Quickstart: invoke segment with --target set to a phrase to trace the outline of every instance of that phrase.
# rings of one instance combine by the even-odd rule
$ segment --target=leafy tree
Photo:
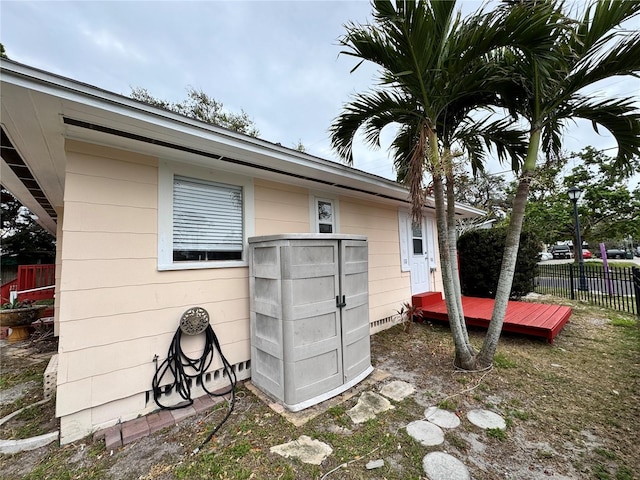
[[[509,207],[508,199],[506,193],[506,182],[504,177],[500,175],[489,174],[481,170],[477,175],[470,175],[465,172],[461,173],[456,179],[456,201],[481,209],[486,210],[488,218],[502,218]]]
[[[503,222],[511,205],[505,178],[499,174],[489,174],[483,170],[479,170],[473,174],[461,168],[459,173],[455,175],[455,201],[484,210],[485,214],[481,216],[456,220],[458,237],[479,228],[486,228],[487,223],[498,225]]]
[[[256,127],[252,119],[243,111],[240,113],[231,113],[224,110],[223,104],[207,94],[202,90],[191,87],[187,88],[187,98],[180,102],[175,103],[153,97],[145,88],[137,87],[131,89],[131,98],[153,106],[167,110],[214,125],[255,137],[259,136],[259,131]]]
[[[580,218],[583,238],[593,244],[603,241],[609,241],[618,244],[624,239],[629,237],[640,238],[640,187],[636,187],[635,191],[630,191],[628,183],[620,173],[615,164],[615,159],[607,156],[591,147],[587,148],[577,155],[584,162],[573,168],[571,174],[564,178],[564,194],[573,185],[580,187],[583,191],[579,206]]]
[[[491,364],[499,340],[515,269],[518,247],[530,185],[536,174],[538,154],[541,148],[551,158],[560,156],[563,125],[576,118],[588,119],[597,131],[599,124],[607,129],[617,141],[619,152],[613,167],[623,174],[629,175],[638,170],[640,147],[640,113],[635,104],[637,98],[597,98],[585,93],[585,89],[603,80],[620,75],[638,76],[640,69],[640,32],[620,28],[621,24],[637,16],[640,11],[640,2],[630,2],[617,0],[592,2],[585,8],[582,16],[574,20],[562,11],[563,4],[555,0],[536,2],[526,1],[510,2],[504,9],[507,16],[515,10],[527,10],[534,15],[543,14],[555,28],[549,32],[553,45],[532,45],[531,49],[512,48],[501,51],[492,60],[505,66],[505,73],[513,82],[511,93],[504,100],[529,123],[529,138],[527,156],[521,169],[509,225],[505,250],[492,318],[478,361],[480,366]],[[534,22],[530,28],[537,28]]]
[[[301,139],[299,139],[297,143],[293,148],[299,152],[304,153],[306,152],[306,148],[303,143]]]
[[[13,258],[19,264],[46,263],[54,262],[55,257],[55,239],[34,221],[29,210],[22,206],[14,196],[5,189],[0,188],[0,207],[2,214],[2,229],[0,233],[2,258]]]
[[[8,59],[8,57],[6,53],[4,45],[1,42],[0,44],[0,58],[3,58]]]
[[[564,240],[571,237],[568,225],[572,224],[573,215],[572,211],[568,206],[568,200],[566,192],[561,192],[563,188],[561,178],[563,166],[566,162],[566,158],[559,158],[554,161],[548,160],[537,168],[535,176],[530,183],[529,196],[525,211],[524,226],[535,233],[544,244],[552,244],[559,240]],[[507,202],[511,205],[517,190],[518,184],[517,180],[510,183],[506,190]]]
[[[525,225],[537,233],[546,244],[573,237],[575,231],[573,210],[567,196],[568,189],[573,185],[582,189],[583,193],[578,206],[583,240],[593,246],[601,242],[617,245],[626,237],[640,238],[640,187],[631,192],[628,184],[614,165],[615,159],[595,150],[591,147],[587,147],[581,153],[571,154],[582,162],[573,168],[569,175],[563,177],[559,169],[538,169],[549,179],[543,193],[536,181],[532,186],[525,212]]]

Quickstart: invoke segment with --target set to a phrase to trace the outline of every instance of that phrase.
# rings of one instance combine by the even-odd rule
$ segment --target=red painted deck
[[[571,315],[571,308],[564,306],[526,302],[509,301],[502,330],[532,336],[541,337],[552,343]],[[467,325],[487,328],[491,319],[494,303],[493,299],[462,296],[462,304]],[[422,294],[414,295],[412,299],[414,305],[421,307],[425,318],[443,321],[448,321],[446,305],[440,292],[429,292]]]

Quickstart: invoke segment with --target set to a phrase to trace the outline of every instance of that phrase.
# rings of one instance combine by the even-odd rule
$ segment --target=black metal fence
[[[570,264],[556,264],[548,265],[538,264],[534,281],[534,291],[573,299],[577,299],[640,316],[640,268],[634,267],[610,268],[606,271],[602,264],[585,264],[582,273],[578,264],[572,263]]]

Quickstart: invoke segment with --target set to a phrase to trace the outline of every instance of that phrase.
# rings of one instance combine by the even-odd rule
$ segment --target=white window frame
[[[318,216],[318,204],[320,201],[324,202],[331,203],[333,212],[333,228],[332,234],[339,233],[339,202],[337,197],[327,195],[320,193],[312,193],[310,196],[309,212],[310,210],[310,225],[313,233],[320,233],[320,227],[319,229],[320,222]]]
[[[254,187],[252,178],[187,165],[177,164],[166,161],[159,161],[158,190],[158,270],[162,271],[171,270],[242,267],[248,266],[248,238],[254,235],[255,216],[254,211]],[[174,262],[173,257],[173,199],[174,179],[175,175],[242,187],[243,197],[243,243],[242,260],[189,261]]]

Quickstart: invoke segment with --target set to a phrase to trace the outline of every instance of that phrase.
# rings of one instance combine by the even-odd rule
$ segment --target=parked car
[[[593,256],[590,250],[586,249],[583,249],[582,251],[582,255],[583,259],[591,259]]]
[[[538,261],[544,261],[553,259],[553,254],[549,252],[539,252],[538,255]]]
[[[619,248],[606,249],[606,254],[608,259],[633,259],[633,253],[634,252]],[[598,256],[601,256],[599,252],[598,251]]]
[[[551,249],[551,254],[552,252],[553,259],[568,259],[572,258],[572,253],[569,246],[565,244],[560,244],[558,245],[553,245]]]

